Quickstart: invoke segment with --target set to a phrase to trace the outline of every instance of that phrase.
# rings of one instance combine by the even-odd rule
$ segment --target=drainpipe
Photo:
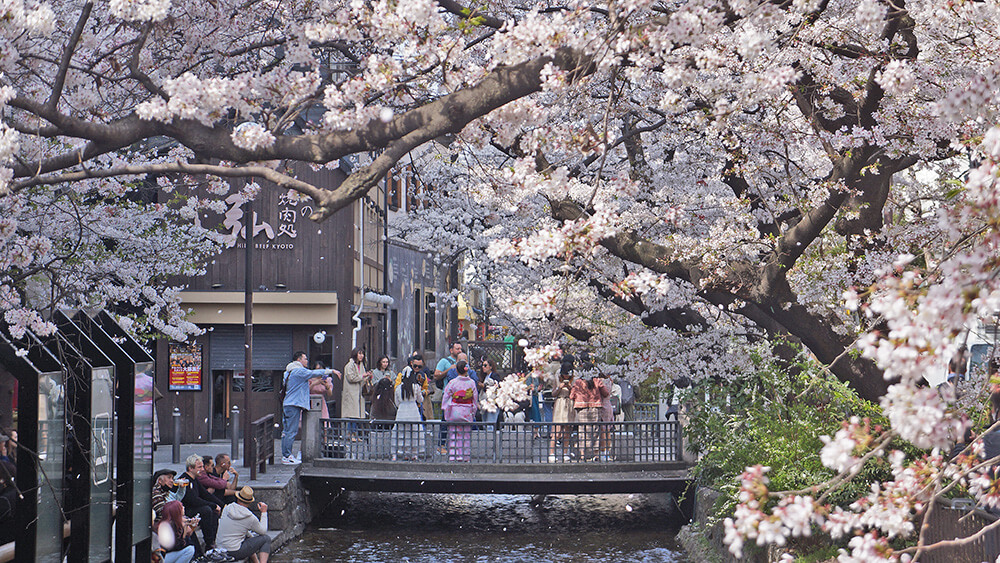
[[[388,188],[387,183],[383,183],[383,260],[382,264],[383,270],[383,292],[386,296],[391,295],[389,287],[388,236]],[[389,322],[390,306],[386,304],[382,321],[383,333],[383,353],[388,356],[389,348],[388,350],[389,337],[388,332]]]
[[[357,334],[361,328],[361,320],[360,316],[363,310],[364,298],[364,223],[364,198],[358,199],[359,209],[359,216],[360,238],[359,250],[360,262],[359,293],[360,297],[358,303],[356,314],[352,318],[354,321],[355,325],[352,331],[352,350],[357,348]]]

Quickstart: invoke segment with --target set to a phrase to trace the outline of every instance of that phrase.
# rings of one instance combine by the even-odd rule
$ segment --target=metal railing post
[[[494,438],[494,442],[493,463],[499,463],[503,458],[503,434],[502,423],[498,423],[495,427]],[[516,437],[515,442],[516,444]]]
[[[181,414],[178,407],[174,407],[172,415],[173,419],[173,432],[172,455],[172,463],[176,464],[180,462],[180,444],[181,422]]]
[[[240,413],[237,405],[233,405],[231,411],[230,423],[231,433],[231,460],[239,459],[239,440],[240,426],[239,422],[240,418]]]
[[[674,421],[675,427],[675,454],[674,461],[682,461],[684,457],[684,444],[681,424],[679,419]]]

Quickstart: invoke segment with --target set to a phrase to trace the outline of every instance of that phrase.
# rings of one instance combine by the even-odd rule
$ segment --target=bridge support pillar
[[[301,425],[301,444],[302,458],[303,462],[311,461],[319,457],[321,445],[320,418],[322,405],[324,398],[320,395],[310,395],[310,409],[303,413]]]

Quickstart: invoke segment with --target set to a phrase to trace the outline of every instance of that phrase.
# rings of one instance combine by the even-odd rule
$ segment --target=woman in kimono
[[[478,391],[476,383],[468,376],[468,367],[466,361],[458,361],[455,366],[458,376],[451,380],[445,387],[443,391],[442,407],[445,420],[449,422],[456,422],[464,424],[448,425],[448,452],[450,461],[471,461],[471,439],[472,425],[463,423],[472,423],[477,410],[478,398]]]
[[[402,374],[401,383],[395,388],[394,395],[398,411],[395,418],[397,422],[392,431],[392,440],[394,451],[392,458],[394,462],[399,455],[405,460],[417,460],[424,450],[424,428],[422,424],[412,424],[422,421],[421,410],[424,394],[416,372],[411,370]],[[397,424],[404,420],[407,424]]]

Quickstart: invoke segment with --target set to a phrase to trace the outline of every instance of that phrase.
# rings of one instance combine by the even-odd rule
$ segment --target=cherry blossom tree
[[[3,68],[3,192],[15,196],[33,188],[73,185],[92,191],[155,174],[165,183],[208,177],[224,190],[223,178],[250,177],[313,197],[318,221],[364,194],[415,151],[435,139],[453,140],[437,170],[423,171],[435,185],[467,189],[478,205],[517,214],[537,232],[518,232],[518,243],[494,246],[493,259],[505,252],[535,262],[552,257],[600,261],[584,282],[592,291],[648,324],[683,332],[711,327],[713,315],[733,318],[749,336],[793,338],[870,399],[887,389],[875,363],[846,354],[858,333],[856,321],[835,304],[842,289],[872,282],[875,270],[904,248],[932,247],[939,234],[923,220],[929,201],[942,196],[915,178],[933,169],[944,178],[955,175],[962,141],[982,133],[982,126],[967,118],[991,104],[995,71],[989,58],[988,6],[921,4],[899,8],[876,2],[728,2],[494,3],[486,7],[420,0],[349,3],[330,0],[309,3],[143,0],[46,4],[20,0],[6,8]],[[294,177],[285,163],[296,160],[327,167],[352,154],[363,162],[340,186],[315,186]],[[193,212],[218,204],[209,197],[187,202]],[[167,141],[177,148],[165,155],[151,147]],[[646,298],[653,287],[669,299]]]
[[[259,188],[294,190],[314,200],[316,221],[353,202],[401,165],[412,163],[439,206],[425,212],[428,245],[464,253],[512,317],[650,357],[670,358],[704,376],[738,372],[741,346],[764,339],[798,341],[835,375],[884,406],[895,433],[921,447],[946,447],[967,424],[967,416],[915,383],[954,349],[954,339],[972,315],[995,311],[995,167],[998,82],[997,6],[994,2],[846,0],[519,1],[463,5],[453,0],[403,0],[282,2],[277,0],[142,0],[78,1],[11,0],[0,7],[0,210],[0,307],[11,330],[47,330],[44,308],[133,301],[151,327],[178,337],[192,330],[161,281],[170,275],[192,273],[230,240],[198,225],[199,213],[217,208],[239,178],[241,197],[251,199]],[[777,521],[764,501],[737,514],[730,539],[753,537],[774,541],[820,523],[822,500],[783,495]],[[851,515],[834,517],[844,530],[866,530],[854,557],[909,529],[863,511],[883,499],[880,492]],[[884,454],[881,439],[855,440],[861,421],[831,439],[825,458],[849,476],[857,456]],[[316,186],[294,176],[292,162],[332,167],[351,155],[361,162],[339,186]],[[980,464],[959,469],[985,503],[992,497]],[[176,199],[168,205],[142,203],[142,186],[153,180]],[[902,479],[884,490],[918,503],[928,499]],[[748,498],[770,499],[759,470],[748,475]],[[903,477],[910,461],[893,457]]]

